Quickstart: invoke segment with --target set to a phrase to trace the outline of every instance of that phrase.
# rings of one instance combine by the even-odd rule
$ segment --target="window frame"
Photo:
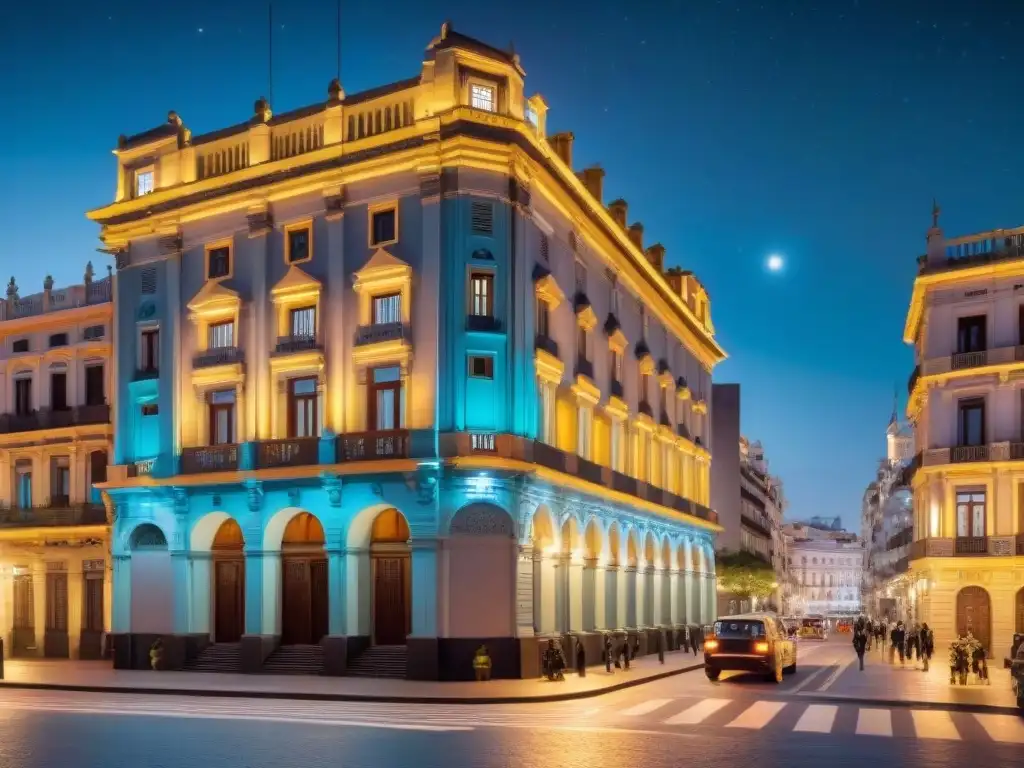
[[[367,223],[368,227],[367,236],[368,246],[371,248],[381,248],[390,245],[396,244],[400,238],[399,206],[397,200],[391,200],[389,201],[375,204],[368,207],[367,212]],[[375,239],[374,219],[377,215],[388,212],[392,212],[394,216],[394,228],[393,239],[376,241]]]
[[[90,406],[106,405],[106,379],[105,364],[102,362],[89,363],[84,366],[83,378],[85,401],[85,405]],[[90,377],[97,375],[92,371],[98,371],[98,384],[100,389],[99,393],[100,395],[99,402],[90,402]]]
[[[207,243],[204,248],[205,256],[205,266],[204,277],[207,282],[227,280],[233,278],[234,262],[234,257],[233,240],[229,238]],[[227,254],[228,268],[225,275],[211,276],[210,270],[211,258],[211,254],[222,249],[227,249]]]
[[[498,83],[486,80],[482,78],[471,78],[467,85],[467,103],[470,108],[492,114],[500,114],[499,101],[499,88]],[[478,105],[475,92],[478,88],[490,92],[490,109]]]
[[[984,396],[960,398],[957,402],[957,447],[967,447],[982,446],[987,444],[987,405]],[[980,410],[981,416],[980,431],[980,441],[975,443],[966,441],[966,427],[965,416],[967,412],[975,409]]]
[[[286,391],[287,407],[287,435],[289,439],[298,439],[320,437],[319,381],[316,376],[298,376],[288,379]],[[300,404],[308,404],[311,409],[310,434],[298,435],[298,422],[297,416]],[[310,381],[314,384],[313,393],[297,393],[296,388],[297,384]]]
[[[133,199],[137,199],[152,194],[156,191],[156,168],[155,164],[148,164],[148,165],[137,168],[132,171],[132,195]],[[150,179],[150,188],[144,192],[139,192],[139,183],[142,177],[148,175]]]
[[[957,488],[955,492],[956,528],[956,538],[980,538],[986,536],[986,532],[988,516],[987,491],[983,488],[968,490]],[[966,516],[965,522],[966,534],[960,535],[961,512],[963,506]],[[981,510],[980,532],[976,531],[975,518],[975,510],[978,506]],[[974,501],[974,496],[981,496],[980,501]]]
[[[211,447],[221,445],[236,445],[237,413],[238,396],[236,390],[228,388],[212,391],[207,394],[208,427],[207,444]],[[228,440],[224,442],[215,442],[217,416],[222,412],[226,413],[228,419],[227,423],[229,436]],[[215,396],[224,393],[229,393],[233,396],[231,402],[215,403],[213,400]]]
[[[468,316],[493,318],[495,314],[495,301],[494,290],[496,278],[493,270],[474,268],[469,272],[469,299]],[[478,295],[476,289],[478,279],[487,287],[482,297],[485,304],[484,312],[476,312]]]
[[[225,349],[230,349],[237,346],[236,329],[236,324],[234,318],[226,320],[222,320],[206,324],[206,350]],[[214,337],[219,329],[230,327],[230,343],[225,345],[213,345]]]
[[[25,354],[31,352],[31,343],[29,337],[23,337],[19,338],[11,339],[11,354]],[[24,349],[18,349],[17,346],[23,342],[24,344]]]
[[[34,412],[33,379],[31,375],[14,376],[12,380],[13,386],[13,399],[12,406],[14,415],[25,416],[30,415]],[[21,389],[25,389],[26,394],[24,398],[19,397]],[[26,407],[23,409],[19,407],[21,400],[24,400]]]
[[[317,335],[317,326],[318,322],[317,313],[317,307],[315,304],[292,307],[288,309],[288,334],[289,338],[311,338],[315,339]],[[311,333],[305,334],[298,333],[296,327],[296,317],[301,313],[305,313],[310,312],[312,316],[312,329]]]
[[[494,380],[494,355],[484,354],[469,354],[467,361],[467,374],[469,378],[484,380]],[[474,363],[478,360],[482,360],[486,361],[483,373],[478,373],[474,371]]]
[[[370,305],[370,325],[375,326],[386,325],[390,325],[403,322],[402,305],[402,295],[401,291],[388,291],[390,292],[378,294],[371,296]],[[393,319],[378,322],[376,309],[378,301],[383,301],[389,299],[396,299],[397,315],[397,320]]]
[[[139,372],[160,372],[160,325],[144,325],[138,327],[138,354],[137,363]],[[147,352],[151,347],[145,343],[148,337],[155,338],[155,343],[151,345],[152,351],[150,364],[146,365]]]
[[[289,224],[284,227],[284,240],[283,257],[286,265],[289,266],[308,262],[312,260],[313,252],[313,223],[311,219],[307,219]],[[291,253],[292,245],[291,238],[293,233],[297,232],[306,230],[307,242],[307,249],[306,256],[300,259],[291,259]]]

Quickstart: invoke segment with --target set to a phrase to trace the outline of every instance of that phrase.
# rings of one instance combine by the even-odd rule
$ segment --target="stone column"
[[[567,583],[568,608],[567,617],[568,621],[567,630],[574,632],[581,632],[584,628],[584,613],[585,609],[584,594],[584,561],[571,558],[563,561],[568,570]]]
[[[685,604],[686,609],[685,620],[687,624],[696,624],[699,620],[699,609],[700,603],[697,589],[696,588],[696,574],[691,570],[687,570],[684,574],[684,582]]]
[[[599,567],[595,558],[585,560],[582,574],[583,594],[583,630],[591,631],[604,628],[604,569]]]
[[[82,611],[83,607],[83,583],[82,560],[78,561],[70,566],[67,575],[68,582],[67,595],[68,621],[67,619],[69,651],[69,658],[74,659],[79,657],[80,640],[83,621]]]
[[[207,634],[211,634],[211,619],[213,598],[212,563],[212,555],[208,552],[193,552],[189,558],[191,603],[189,610],[189,632]]]
[[[545,634],[554,633],[557,628],[556,597],[556,582],[557,572],[556,563],[554,558],[539,552],[534,552],[534,577],[533,581],[534,593],[534,625],[536,634]]]
[[[516,563],[516,581],[514,586],[516,597],[516,636],[521,638],[534,636],[534,570],[533,547],[528,545],[520,545],[518,551]]]
[[[37,654],[43,657],[46,626],[47,578],[46,563],[39,559],[32,565],[34,629]]]
[[[345,559],[345,577],[346,611],[345,628],[348,637],[359,636],[368,638],[372,635],[371,620],[372,571],[369,550],[364,548],[347,548]]]
[[[172,551],[170,554],[171,558],[173,579],[173,618],[172,629],[175,634],[183,634],[189,632],[189,625],[192,585],[189,553],[185,551]]]
[[[654,626],[659,626],[667,623],[664,609],[664,594],[663,571],[648,566],[648,577],[651,588],[650,592],[651,612],[650,611],[651,623]]]
[[[638,620],[637,611],[638,583],[636,566],[627,566],[624,571],[625,593],[625,626],[635,628],[639,625]]]
[[[412,603],[412,636],[436,638],[438,633],[437,610],[437,587],[438,579],[437,556],[438,541],[434,539],[414,540],[411,543],[413,596]]]
[[[608,565],[604,567],[604,586],[605,624],[606,628],[613,629],[625,626],[622,622],[624,615],[620,600],[620,586],[621,578],[619,566]]]
[[[680,575],[678,571],[673,569],[667,572],[668,578],[667,590],[668,594],[668,623],[675,625],[681,624],[685,616],[682,603],[680,599],[681,595],[680,588]]]
[[[246,549],[244,562],[245,576],[245,634],[252,635],[273,634],[273,630],[267,631],[265,626],[263,614],[264,599],[263,590],[264,562],[264,555],[262,551]]]
[[[329,549],[327,553],[328,557],[329,634],[333,636],[342,636],[347,634],[346,619],[346,554],[344,549]]]

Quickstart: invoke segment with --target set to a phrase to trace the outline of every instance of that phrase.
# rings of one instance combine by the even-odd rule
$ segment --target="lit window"
[[[538,116],[536,111],[531,107],[527,106],[525,110],[526,120],[532,125],[536,128],[538,127]]]
[[[223,246],[208,250],[208,278],[211,279],[226,277],[230,275],[230,248],[227,246]]]
[[[401,307],[401,298],[400,294],[389,294],[387,295],[374,297],[373,302],[373,323],[377,325],[395,323],[400,323],[402,320]]]
[[[233,336],[234,326],[234,321],[228,321],[209,325],[208,330],[208,349],[214,349],[234,347],[234,340]]]
[[[383,245],[397,241],[397,211],[394,207],[389,209],[376,211],[371,214],[371,245]]]
[[[471,277],[471,301],[470,314],[474,316],[493,317],[493,286],[494,276],[489,273],[474,273]]]
[[[315,307],[305,307],[291,310],[290,314],[291,324],[291,335],[294,337],[314,337],[316,329],[316,311]]]
[[[148,168],[140,170],[135,173],[135,192],[137,198],[148,194],[154,192],[154,172],[152,168]]]
[[[310,257],[310,230],[305,227],[293,229],[287,231],[287,259],[288,263],[296,263],[308,260]]]
[[[495,90],[493,86],[474,84],[471,87],[471,107],[490,112],[495,112]]]

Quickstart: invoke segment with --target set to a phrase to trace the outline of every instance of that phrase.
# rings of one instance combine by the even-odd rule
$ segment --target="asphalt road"
[[[0,768],[72,766],[76,768],[214,767],[392,768],[532,767],[585,768],[609,766],[749,768],[757,763],[811,768],[900,764],[933,768],[974,764],[1017,765],[1024,740],[1024,720],[1012,716],[821,703],[803,692],[826,690],[850,655],[845,641],[801,649],[797,674],[777,686],[751,676],[729,676],[713,684],[698,671],[596,698],[555,704],[449,706],[302,702],[7,690],[0,692]]]

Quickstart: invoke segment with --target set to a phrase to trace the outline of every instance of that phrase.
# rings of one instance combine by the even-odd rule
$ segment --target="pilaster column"
[[[516,564],[516,579],[514,587],[516,598],[516,637],[530,637],[534,635],[534,570],[533,547],[528,545],[521,545],[518,550]]]
[[[606,628],[605,568],[598,564],[598,559],[588,559],[584,562],[583,577],[583,628],[589,631]]]
[[[347,548],[345,554],[345,609],[346,613],[345,628],[347,636],[356,636],[371,637],[371,624],[372,571],[369,550],[365,548]],[[419,599],[414,593],[413,600]]]
[[[263,610],[265,600],[263,587],[264,575],[264,555],[262,551],[246,549],[244,553],[245,585],[245,633],[250,635],[273,634],[273,628],[265,628]],[[277,557],[279,562],[279,553],[274,553]]]
[[[675,569],[668,571],[668,622],[673,625],[677,625],[683,622],[681,617],[685,618],[684,607],[681,600],[680,581],[680,573]]]
[[[691,570],[687,570],[684,574],[684,587],[686,610],[685,619],[687,624],[695,624],[699,622],[700,601],[696,581],[696,574]]]
[[[46,627],[47,578],[46,563],[40,560],[34,564],[32,572],[34,630],[36,642],[37,655],[42,656],[44,652],[44,643]]]
[[[438,544],[437,539],[414,539],[411,543],[413,597],[412,601],[412,628],[411,635],[415,637],[438,637],[438,598],[437,594],[438,576],[437,556]]]
[[[621,602],[620,583],[623,582],[618,565],[609,565],[604,567],[604,581],[605,627],[609,629],[621,628],[624,624],[624,609]]]
[[[83,582],[82,561],[78,560],[70,569],[67,574],[68,583],[67,600],[68,619],[67,623],[69,648],[69,658],[73,659],[78,658],[83,620],[82,612],[83,604]]]
[[[625,601],[625,621],[624,626],[634,628],[639,627],[637,612],[638,583],[636,566],[627,566],[623,572],[625,585],[624,593]]]
[[[212,577],[212,555],[208,552],[194,552],[189,556],[191,602],[189,609],[189,632],[207,634],[211,633],[211,624],[212,604],[214,587]]]
[[[547,634],[555,632],[557,619],[556,606],[557,594],[556,583],[557,571],[555,559],[540,552],[534,552],[534,625],[536,634]]]
[[[267,278],[269,254],[269,234],[273,231],[269,212],[265,206],[258,206],[249,210],[249,231],[246,251],[251,265],[252,289],[251,337],[248,342],[243,342],[246,352],[248,387],[252,396],[247,398],[249,406],[246,421],[246,434],[238,436],[239,441],[266,439],[272,437],[267,410],[272,395],[270,388],[269,354],[271,344],[276,341],[276,334],[272,340],[268,311],[271,301]]]
[[[585,628],[584,621],[585,602],[584,597],[584,561],[571,558],[563,561],[568,568],[568,616],[568,631],[580,632]]]
[[[173,604],[172,631],[176,634],[188,633],[189,629],[192,584],[189,553],[185,551],[174,551],[170,553],[172,568],[173,588],[172,592]]]
[[[647,564],[644,569],[643,574],[643,622],[644,626],[655,626],[658,618],[656,612],[659,596],[656,592],[657,586],[657,581],[655,577],[655,570],[653,565]]]
[[[346,608],[347,603],[346,596],[346,552],[342,549],[329,549],[327,553],[328,557],[328,601],[329,605],[328,626],[328,635],[347,635]]]

